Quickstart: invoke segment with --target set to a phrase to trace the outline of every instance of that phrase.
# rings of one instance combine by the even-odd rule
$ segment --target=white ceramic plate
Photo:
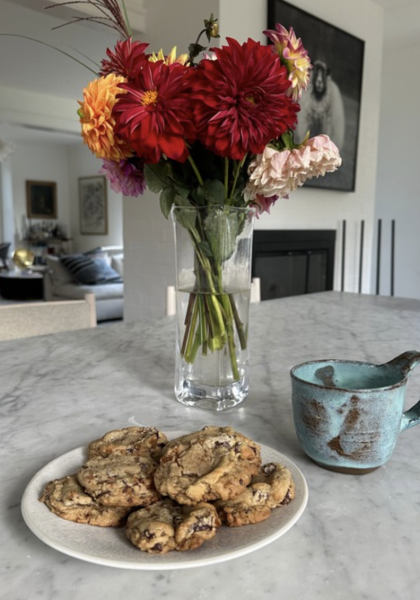
[[[143,570],[155,570],[178,569],[203,566],[229,560],[249,553],[265,546],[285,534],[298,520],[306,508],[308,497],[307,483],[302,473],[292,461],[282,454],[271,448],[261,445],[263,463],[274,461],[282,463],[292,472],[296,488],[294,500],[287,505],[273,510],[269,519],[261,523],[237,528],[221,527],[214,538],[196,550],[184,552],[171,552],[164,555],[152,555],[139,551],[127,539],[123,528],[104,528],[75,523],[61,519],[52,513],[39,499],[46,483],[77,471],[86,459],[86,447],[81,447],[73,450],[52,461],[39,471],[29,483],[23,495],[21,508],[25,522],[35,535],[46,544],[65,554],[88,562],[120,568]],[[172,439],[186,432],[171,432],[168,438]]]

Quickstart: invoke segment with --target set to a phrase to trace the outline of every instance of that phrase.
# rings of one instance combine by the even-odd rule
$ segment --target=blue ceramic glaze
[[[293,412],[295,427],[300,444],[307,455],[321,466],[343,472],[361,473],[370,471],[386,463],[392,454],[400,431],[420,423],[420,402],[404,414],[404,404],[407,378],[414,367],[420,363],[420,351],[409,351],[382,365],[354,361],[334,360],[312,361],[295,366],[291,371]]]

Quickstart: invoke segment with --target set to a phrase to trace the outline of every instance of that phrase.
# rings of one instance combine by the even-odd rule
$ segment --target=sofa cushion
[[[124,278],[124,255],[122,254],[118,254],[111,257],[111,267],[122,277],[120,278]]]
[[[107,260],[101,257],[94,255],[88,256],[85,254],[70,254],[61,256],[60,260],[79,284],[86,285],[97,285],[111,283],[122,283],[122,279],[118,273],[109,265]]]
[[[54,285],[60,285],[66,283],[70,283],[74,281],[73,277],[66,267],[63,265],[58,257],[50,255],[46,255],[46,262],[47,266],[51,273],[51,277],[54,281]]]
[[[110,267],[111,265],[111,256],[105,251],[100,247],[98,247],[91,250],[84,252],[83,255],[95,259],[101,259],[101,258],[105,260]]]
[[[54,287],[54,296],[69,299],[83,299],[86,293],[93,293],[96,300],[123,299],[124,293],[124,283],[109,283],[105,285],[74,285],[74,283],[67,283]]]

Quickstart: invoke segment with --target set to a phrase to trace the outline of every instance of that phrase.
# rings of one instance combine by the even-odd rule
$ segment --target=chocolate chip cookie
[[[164,554],[173,550],[182,551],[191,550],[199,547],[206,541],[214,537],[217,529],[221,524],[214,506],[207,503],[200,503],[195,506],[181,506],[171,500],[163,500],[145,508],[133,512],[128,519],[126,529],[127,536],[132,543],[141,550],[153,554]]]
[[[45,503],[50,510],[61,518],[79,523],[104,527],[115,527],[123,525],[131,508],[123,507],[109,507],[101,505],[81,487],[75,475],[71,475],[55,480],[51,481],[46,485],[42,495],[40,501]]]
[[[237,498],[227,501],[217,501],[215,505],[222,522],[233,527],[257,523],[269,518],[272,509],[288,503],[294,498],[295,490],[291,472],[285,467],[278,463],[269,463],[262,466],[257,475],[253,477],[249,486]]]
[[[251,480],[252,476],[256,474],[261,463],[260,448],[256,443],[229,427],[208,426],[197,432],[183,436],[169,442],[164,449],[154,479],[157,490],[164,496],[168,496],[181,504],[190,505],[219,499],[228,500],[237,496],[243,492]]]
[[[101,438],[90,443],[88,449],[88,459],[106,457],[110,455],[145,455],[148,451],[155,460],[159,460],[163,448],[167,442],[167,437],[155,427],[133,427],[135,426],[110,431]]]
[[[153,479],[157,464],[150,456],[111,455],[105,458],[97,458],[89,460],[76,474],[78,481],[86,491],[96,499],[99,504],[107,506],[146,506],[158,500],[160,496],[155,487]]]

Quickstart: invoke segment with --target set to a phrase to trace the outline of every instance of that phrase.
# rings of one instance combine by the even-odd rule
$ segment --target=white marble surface
[[[219,414],[184,407],[173,399],[174,318],[169,316],[155,323],[116,324],[91,330],[0,343],[0,438],[1,450],[0,521],[1,525],[0,598],[6,600],[94,600],[137,599],[206,600],[331,599],[408,600],[420,598],[419,558],[420,554],[420,426],[402,433],[392,458],[384,467],[364,476],[343,475],[324,470],[307,459],[298,445],[292,420],[289,371],[294,364],[316,358],[345,358],[383,363],[406,350],[420,349],[420,301],[330,292],[252,304],[251,339],[252,364],[250,396],[241,407]],[[131,571],[95,565],[65,555],[43,544],[24,524],[20,509],[21,495],[32,476],[50,460],[113,429],[130,425],[133,421],[156,426],[165,431],[182,428],[194,430],[206,424],[229,425],[288,456],[300,467],[309,485],[309,504],[299,522],[279,540],[249,555],[216,565],[177,571]],[[407,407],[416,403],[420,388],[420,367],[411,377],[407,394]]]

